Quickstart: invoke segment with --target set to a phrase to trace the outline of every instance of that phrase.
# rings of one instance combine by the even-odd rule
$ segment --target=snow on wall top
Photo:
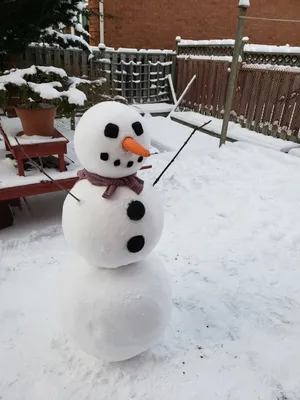
[[[174,50],[164,49],[163,50],[159,49],[146,49],[126,48],[120,48],[116,49],[111,47],[106,47],[103,43],[99,43],[98,47],[94,46],[90,46],[93,51],[97,51],[101,50],[109,52],[128,53],[142,53],[161,54],[173,54],[177,53]]]
[[[233,39],[213,40],[187,40],[181,39],[179,43],[177,44],[180,46],[195,46],[218,45],[229,45],[233,46],[235,42]]]
[[[287,45],[281,46],[272,45],[250,44],[245,44],[244,49],[245,52],[273,53],[286,53],[295,54],[300,53],[300,47],[295,47]],[[220,45],[229,46],[234,46],[235,40],[231,39],[213,40],[188,40],[180,39],[177,46],[222,46]],[[246,43],[249,39],[247,36],[242,39]]]
[[[249,44],[245,45],[244,50],[247,52],[251,52],[272,53],[300,53],[300,47],[294,47],[287,45],[284,46],[266,45],[252,44]]]
[[[224,56],[206,55],[178,55],[177,57],[178,59],[182,59],[189,60],[187,59],[196,60],[208,60],[217,61],[230,62],[232,61],[232,57],[230,56]],[[239,58],[239,62],[242,62],[242,58],[240,56]]]
[[[246,8],[250,7],[250,0],[239,0],[239,7],[248,7]]]

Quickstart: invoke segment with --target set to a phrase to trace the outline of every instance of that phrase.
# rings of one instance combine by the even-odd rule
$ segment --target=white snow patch
[[[2,75],[0,77],[0,90],[6,90],[5,88],[5,84],[11,83],[19,86],[23,84],[26,84],[26,81],[22,78],[27,74],[31,75],[36,73],[37,71],[35,66],[31,66],[31,67],[23,69],[11,70],[8,74]]]
[[[67,76],[66,72],[63,69],[55,67],[49,66],[50,67],[38,66],[33,65],[32,67],[22,69],[10,70],[7,74],[3,75],[0,76],[0,89],[4,90],[5,88],[5,84],[11,83],[19,86],[27,83],[27,82],[24,78],[25,75],[33,75],[37,73],[37,69],[39,69],[43,72],[47,74],[53,73],[57,74],[63,78]]]
[[[236,41],[231,39],[213,40],[189,40],[181,39],[179,43],[177,44],[180,46],[209,46],[218,45],[234,46],[235,42]]]
[[[182,59],[189,60],[187,59],[196,60],[208,60],[217,61],[230,62],[232,61],[232,57],[230,56],[220,56],[208,55],[210,56],[202,55],[182,55],[184,54],[176,56],[178,59]],[[239,58],[239,62],[242,62],[242,59],[240,55]]]
[[[81,23],[77,23],[74,27],[74,29],[78,32],[86,35],[90,37],[90,36],[89,32],[84,29]]]
[[[39,94],[42,98],[47,99],[53,99],[60,98],[62,93],[56,90],[55,87],[60,87],[63,85],[59,82],[39,83],[39,84],[31,82],[27,82],[28,86],[35,92]]]
[[[88,5],[88,3],[83,1],[79,2],[78,2],[76,6],[79,11],[82,11],[86,9]]]
[[[64,34],[57,31],[51,28],[46,28],[45,31],[50,35],[61,38],[65,43],[65,44],[69,44],[69,42],[75,42],[73,43],[79,42],[87,49],[92,53],[92,50],[89,45],[82,37],[72,34]]]
[[[69,83],[71,83],[71,87],[75,87],[80,84],[91,84],[95,83],[98,84],[102,84],[106,82],[106,80],[105,78],[101,78],[96,80],[91,81],[91,80],[75,77],[74,76],[69,78]]]
[[[63,78],[67,76],[67,74],[65,70],[61,68],[50,66],[38,66],[38,70],[39,69],[43,72],[47,74],[53,73],[58,75]]]
[[[156,187],[165,197],[165,232],[155,252],[165,264],[172,277],[173,299],[173,316],[165,336],[148,352],[127,362],[108,364],[86,354],[64,330],[58,318],[61,304],[57,300],[57,291],[64,269],[76,259],[64,241],[61,230],[61,207],[66,194],[62,193],[28,197],[30,212],[16,210],[16,221],[13,227],[0,231],[1,248],[0,255],[0,345],[1,393],[3,399],[25,399],[120,400],[129,399],[166,400],[199,399],[199,394],[207,400],[300,399],[300,342],[299,244],[300,235],[297,223],[300,217],[299,158],[245,143],[228,144],[199,155],[190,153],[195,136]],[[175,153],[165,153],[152,158],[153,169],[140,172],[140,177],[152,183]],[[164,127],[155,126],[163,133]]]
[[[282,65],[264,64],[244,64],[243,67],[243,69],[258,69],[265,70],[282,71],[299,73],[300,71],[300,67],[290,66],[286,65]]]
[[[239,0],[239,7],[246,7],[246,8],[250,7],[250,0]]]
[[[293,47],[288,45],[282,46],[269,45],[253,44],[246,44],[244,48],[244,51],[248,52],[269,53],[285,53],[283,54],[289,53],[293,54],[294,53],[296,54],[300,53],[300,47]]]
[[[243,128],[239,124],[230,121],[227,136],[233,139],[253,144],[257,144],[272,149],[281,150],[287,147],[288,142],[281,139],[268,136]],[[172,117],[183,122],[191,124],[195,126],[199,126],[208,121],[211,120],[213,121],[208,125],[206,129],[215,133],[220,134],[222,126],[222,119],[218,119],[213,117],[202,115],[202,114],[190,111],[185,112],[176,112],[172,114]]]

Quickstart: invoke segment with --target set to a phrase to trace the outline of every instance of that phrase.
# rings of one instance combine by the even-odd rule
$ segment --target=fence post
[[[175,89],[175,94],[177,90],[177,70],[178,72],[177,63],[177,57],[179,54],[179,44],[181,40],[181,37],[179,36],[177,36],[175,40],[176,40],[176,48],[175,57],[173,58],[172,73],[171,72],[172,77],[173,85]]]
[[[225,144],[226,140],[230,115],[232,104],[237,75],[239,59],[241,54],[243,29],[247,10],[250,5],[250,0],[239,0],[239,11],[238,24],[236,33],[234,49],[232,59],[230,70],[230,74],[228,84],[225,106],[220,141],[219,147]]]

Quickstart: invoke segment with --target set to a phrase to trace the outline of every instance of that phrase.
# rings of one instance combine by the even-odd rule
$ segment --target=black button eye
[[[104,135],[109,138],[113,138],[114,139],[118,137],[119,131],[119,127],[117,125],[110,123],[108,124],[107,124],[105,128]]]
[[[140,122],[136,122],[132,124],[132,127],[136,135],[139,136],[143,134],[144,132],[142,124]]]

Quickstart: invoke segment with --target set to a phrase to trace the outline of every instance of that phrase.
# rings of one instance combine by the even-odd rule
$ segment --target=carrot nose
[[[132,138],[131,137],[127,137],[123,140],[122,144],[123,148],[127,151],[143,157],[148,157],[150,156],[150,152],[144,147]]]

